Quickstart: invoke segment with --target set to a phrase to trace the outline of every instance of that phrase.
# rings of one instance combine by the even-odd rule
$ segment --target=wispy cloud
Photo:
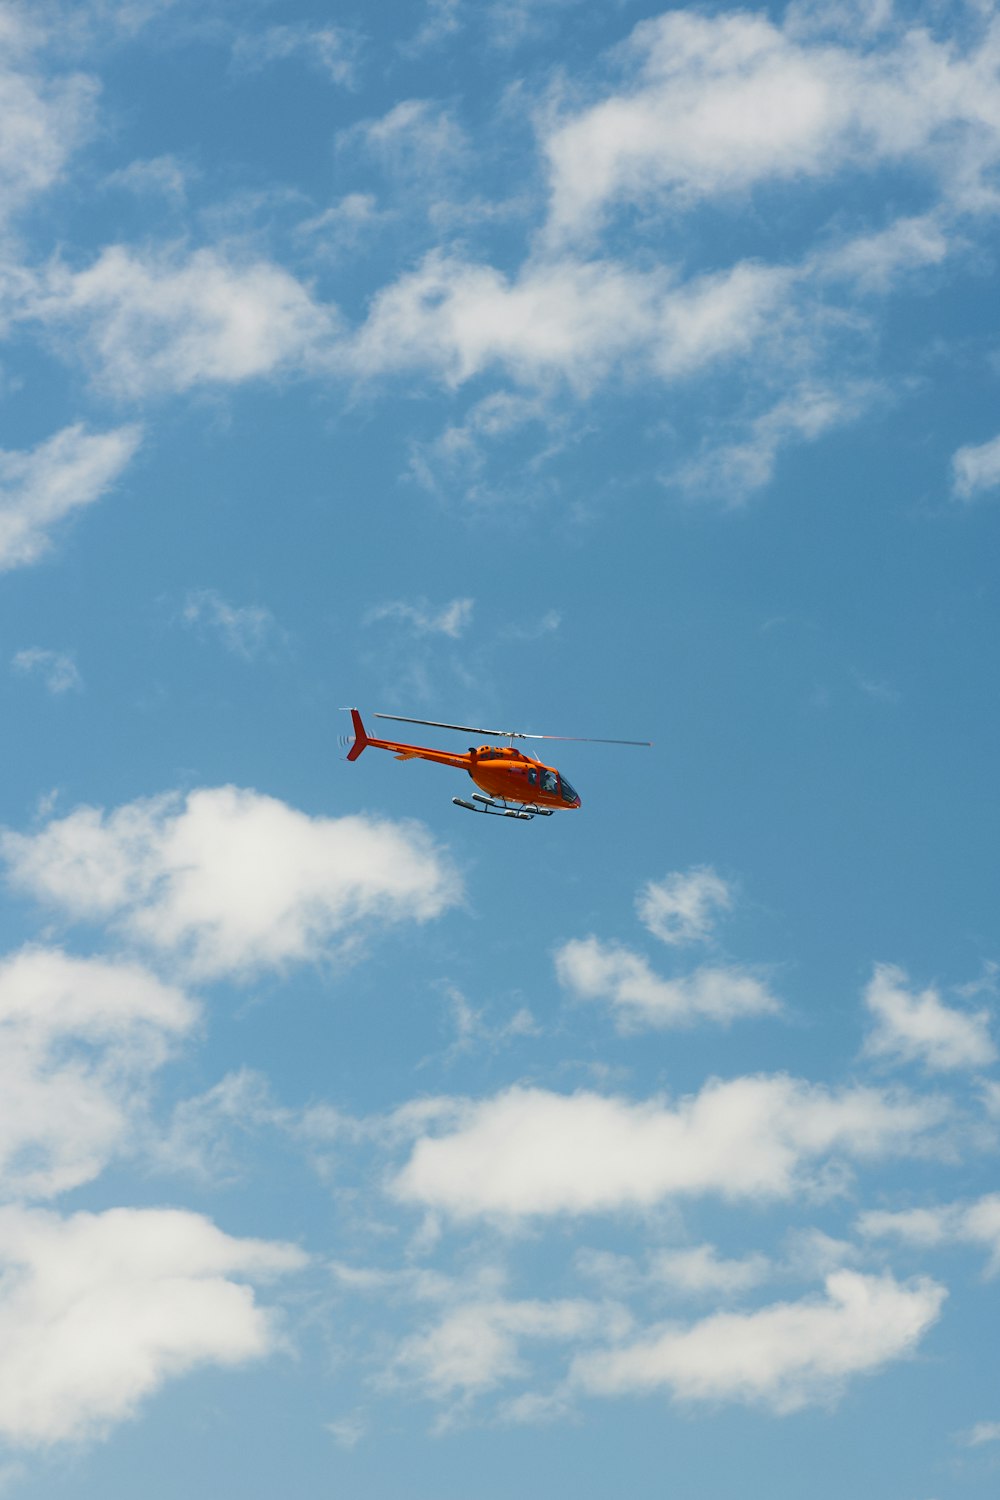
[[[988,1443],[1000,1441],[1000,1421],[984,1421],[976,1424],[967,1432],[962,1435],[962,1441],[968,1446],[973,1447]]]
[[[413,602],[403,601],[390,601],[374,607],[365,615],[365,622],[370,624],[388,620],[406,624],[415,635],[443,635],[455,640],[465,633],[471,623],[474,607],[474,600],[470,598],[456,598],[449,603],[436,609],[423,600]]]
[[[326,74],[333,82],[345,87],[353,87],[357,81],[357,71],[362,42],[360,34],[348,27],[334,26],[312,27],[305,23],[275,25],[258,32],[240,32],[233,45],[233,61],[237,68],[247,72],[255,72],[277,62],[295,59],[309,62]]]
[[[188,592],[180,617],[185,625],[207,629],[217,636],[228,650],[248,661],[257,658],[281,633],[273,614],[265,606],[255,605],[236,606],[226,601],[217,591],[209,589]]]
[[[0,571],[36,562],[52,545],[51,533],[74,511],[94,503],[114,485],[138,449],[141,437],[140,429],[131,425],[101,434],[89,434],[80,423],[59,432],[29,451],[0,450]]]
[[[872,1210],[861,1215],[857,1223],[861,1233],[868,1237],[891,1238],[922,1247],[934,1247],[953,1244],[965,1244],[983,1247],[990,1253],[986,1273],[991,1276],[1000,1274],[1000,1193],[992,1193],[970,1202],[897,1210]]]
[[[23,675],[37,674],[41,677],[50,693],[58,695],[71,691],[83,691],[83,682],[72,654],[39,647],[31,647],[19,651],[11,660],[12,669]]]
[[[0,224],[5,224],[34,198],[51,188],[65,171],[71,156],[93,130],[98,86],[95,79],[80,74],[45,76],[37,63],[36,53],[45,38],[45,28],[34,24],[29,8],[6,6],[0,24]]]

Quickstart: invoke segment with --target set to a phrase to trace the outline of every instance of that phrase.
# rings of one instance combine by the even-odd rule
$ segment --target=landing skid
[[[509,803],[504,800],[496,800],[480,794],[472,794],[472,802],[455,796],[452,801],[457,806],[473,812],[523,820],[531,820],[537,816],[551,816],[554,809],[542,808],[532,804]]]

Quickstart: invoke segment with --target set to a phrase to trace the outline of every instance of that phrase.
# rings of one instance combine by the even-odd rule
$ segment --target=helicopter
[[[517,731],[500,731],[385,714],[374,714],[375,719],[446,729],[508,741],[507,745],[470,746],[467,752],[453,753],[369,736],[357,708],[350,708],[354,734],[341,742],[351,745],[346,759],[354,762],[368,746],[393,751],[398,760],[423,759],[465,771],[482,791],[471,794],[471,800],[453,796],[452,804],[472,812],[527,821],[539,816],[549,817],[556,811],[580,809],[581,797],[557,769],[514,747],[514,740],[554,740],[650,747],[653,742],[531,734]]]

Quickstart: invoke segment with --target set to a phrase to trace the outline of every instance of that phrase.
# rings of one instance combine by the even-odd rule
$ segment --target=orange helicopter
[[[393,751],[399,760],[422,759],[466,771],[483,793],[472,793],[472,801],[453,796],[453,804],[469,811],[523,820],[552,815],[553,811],[576,809],[582,805],[579,795],[559,771],[514,747],[513,740],[539,739],[640,746],[649,746],[653,742],[530,734],[514,731],[499,731],[376,713],[374,718],[459,731],[509,741],[507,746],[482,745],[457,753],[369,737],[357,708],[350,708],[354,735],[346,760],[355,761],[367,746]]]

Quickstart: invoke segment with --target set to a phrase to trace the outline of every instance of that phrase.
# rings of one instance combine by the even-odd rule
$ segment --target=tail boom
[[[462,769],[468,769],[471,759],[470,755],[452,753],[409,744],[369,737],[357,708],[350,708],[355,740],[346,757],[348,761],[355,761],[368,746],[384,749],[394,752],[399,760],[418,758]]]

